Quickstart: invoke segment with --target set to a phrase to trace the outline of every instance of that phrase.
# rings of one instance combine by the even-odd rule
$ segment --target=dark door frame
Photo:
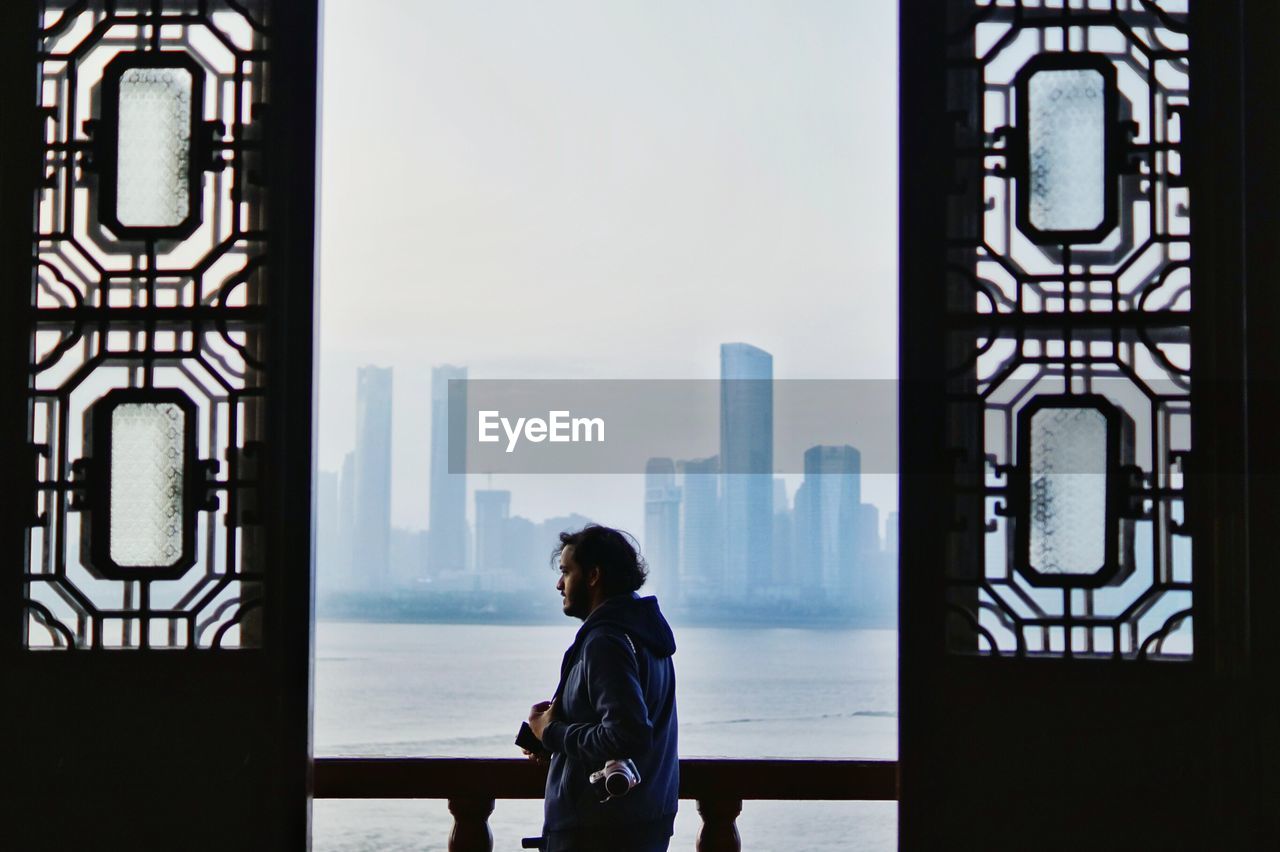
[[[1280,265],[1275,144],[1280,122],[1269,101],[1280,80],[1275,40],[1280,10],[1263,0],[1191,0],[1192,106],[1185,132],[1194,223],[1192,336],[1195,378],[1190,520],[1195,526],[1195,661],[1182,664],[1041,659],[1011,660],[945,654],[943,564],[960,535],[943,532],[953,515],[944,394],[945,334],[948,196],[957,179],[954,116],[948,114],[946,13],[932,0],[900,0],[900,373],[901,383],[900,708],[900,848],[925,850],[953,843],[985,848],[1270,848],[1280,847],[1280,818],[1273,804],[1280,789],[1276,662],[1280,659],[1280,621],[1271,614],[1280,589],[1268,532],[1280,515],[1280,453],[1272,436],[1280,409],[1280,358],[1273,340],[1280,304],[1274,279]]]
[[[259,647],[243,649],[26,650],[23,568],[35,502],[36,456],[29,437],[34,277],[34,204],[43,167],[44,117],[37,108],[37,38],[42,2],[11,0],[0,5],[0,98],[5,120],[6,154],[0,164],[0,418],[6,497],[0,517],[0,667],[7,685],[0,711],[0,757],[6,804],[14,816],[5,827],[6,843],[21,849],[69,848],[306,849],[310,844],[313,494],[315,407],[316,269],[320,0],[264,0],[246,5],[265,10],[269,54],[265,106],[253,119],[262,158],[253,179],[264,189],[267,242],[262,350],[265,378],[257,519],[263,540],[257,557],[265,574]],[[194,0],[166,0],[165,11],[197,12],[211,4]],[[115,3],[117,10],[154,8],[150,0]]]

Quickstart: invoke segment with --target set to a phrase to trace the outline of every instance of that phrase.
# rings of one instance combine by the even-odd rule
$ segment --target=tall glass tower
[[[646,464],[645,490],[644,548],[654,589],[665,603],[675,604],[680,598],[680,569],[679,558],[681,490],[676,484],[676,466],[670,458],[650,458]]]
[[[389,580],[391,460],[392,369],[366,366],[357,370],[356,439],[354,462],[353,571],[359,588],[374,591],[385,589]]]
[[[720,458],[723,476],[722,496],[724,569],[722,592],[726,598],[739,600],[751,597],[772,583],[773,465],[773,420],[772,355],[746,343],[726,343],[721,345],[720,424]]]
[[[721,521],[719,505],[719,460],[716,455],[709,458],[680,461],[677,465],[681,484],[680,600],[704,602],[718,597],[722,586],[722,550]]]
[[[799,583],[810,590],[820,590],[829,602],[848,603],[852,596],[859,544],[860,490],[860,454],[854,447],[818,445],[805,450],[803,493],[797,496],[796,543],[797,564],[800,568]],[[876,536],[873,513],[871,535]]]
[[[476,537],[475,548],[475,571],[488,588],[501,588],[499,576],[511,572],[510,557],[505,551],[508,524],[510,517],[511,492],[507,490],[479,489],[474,492]]]
[[[463,571],[467,562],[466,474],[449,472],[449,380],[466,382],[467,367],[442,365],[432,368],[429,505],[429,527],[427,568],[432,573]],[[465,385],[461,394],[455,394],[455,403],[465,406]]]

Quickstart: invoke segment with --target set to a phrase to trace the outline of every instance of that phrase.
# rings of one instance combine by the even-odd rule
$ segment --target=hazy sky
[[[773,353],[777,378],[892,378],[896,376],[896,0],[539,0],[329,0],[325,3],[321,268],[320,468],[334,471],[354,441],[355,367],[368,363],[394,367],[393,523],[415,529],[426,526],[430,365],[447,362],[468,365],[474,378],[715,378],[721,341],[747,341]],[[493,486],[513,489],[513,512],[538,519],[575,510],[640,532],[642,513],[640,477],[493,477]],[[887,511],[897,497],[893,477],[866,477],[863,494]]]

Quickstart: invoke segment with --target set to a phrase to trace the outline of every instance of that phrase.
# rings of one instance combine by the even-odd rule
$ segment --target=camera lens
[[[630,787],[629,781],[624,772],[616,772],[606,777],[605,782],[605,786],[608,793],[612,796],[620,796],[625,794],[629,791]]]

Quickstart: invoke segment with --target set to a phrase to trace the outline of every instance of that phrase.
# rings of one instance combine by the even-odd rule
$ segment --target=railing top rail
[[[525,759],[475,758],[326,758],[315,758],[314,794],[317,798],[380,799],[424,798],[537,799],[543,798],[546,770]],[[896,800],[899,767],[896,761],[856,760],[776,760],[702,758],[681,760],[681,799],[708,799],[846,801]]]

